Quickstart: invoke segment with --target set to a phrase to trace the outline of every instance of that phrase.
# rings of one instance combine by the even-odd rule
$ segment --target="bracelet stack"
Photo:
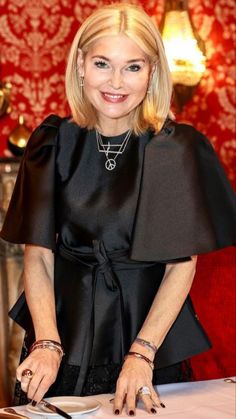
[[[61,358],[65,355],[62,345],[58,342],[52,340],[46,339],[44,340],[38,340],[33,343],[29,350],[30,353],[38,349],[47,349],[55,351],[59,354],[60,358]]]
[[[141,354],[137,352],[127,352],[129,353],[125,356],[124,360],[125,358],[125,360],[130,357],[134,357],[140,359],[141,359],[148,363],[148,364],[153,371],[154,367],[154,363],[148,358],[142,354]]]
[[[138,343],[139,344],[148,349],[155,354],[156,354],[156,353],[158,349],[156,345],[152,342],[150,342],[141,338],[137,337],[134,342]]]

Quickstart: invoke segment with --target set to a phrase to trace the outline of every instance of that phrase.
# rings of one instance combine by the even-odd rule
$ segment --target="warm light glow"
[[[22,125],[24,124],[24,117],[25,116],[21,115],[19,117],[19,124]]]
[[[205,70],[205,61],[206,59],[199,47],[196,39],[194,35],[187,11],[185,10],[180,11],[174,10],[166,13],[163,31],[162,34],[169,65],[174,84],[180,84],[188,86],[194,86],[199,83]]]
[[[27,147],[26,146],[27,142],[25,138],[19,138],[17,146],[21,148]]]

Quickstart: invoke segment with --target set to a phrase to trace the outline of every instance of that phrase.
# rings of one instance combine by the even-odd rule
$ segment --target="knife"
[[[61,416],[67,419],[72,419],[72,416],[71,416],[66,412],[62,410],[56,406],[48,402],[47,400],[43,399],[39,402],[42,404],[47,408],[53,412],[56,413]]]

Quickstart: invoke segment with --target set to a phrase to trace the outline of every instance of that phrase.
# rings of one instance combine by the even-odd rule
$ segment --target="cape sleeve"
[[[56,241],[55,198],[55,168],[56,156],[57,134],[61,119],[55,115],[50,115],[33,133],[29,140],[22,160],[9,206],[0,235],[1,238],[9,242],[27,244],[34,244],[55,250]]]
[[[204,253],[219,249],[236,244],[236,199],[235,194],[216,155],[212,146],[205,136],[191,126],[174,122],[169,120],[162,131],[158,134],[146,145],[145,152],[142,177],[133,233],[130,256],[133,260],[157,261],[170,262],[192,255]]]

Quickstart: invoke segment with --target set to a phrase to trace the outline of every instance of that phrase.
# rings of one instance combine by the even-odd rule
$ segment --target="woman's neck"
[[[116,136],[121,134],[131,129],[132,128],[132,124],[131,123],[130,118],[124,117],[126,118],[112,119],[100,118],[99,122],[98,131],[105,136],[109,137],[110,136]]]

